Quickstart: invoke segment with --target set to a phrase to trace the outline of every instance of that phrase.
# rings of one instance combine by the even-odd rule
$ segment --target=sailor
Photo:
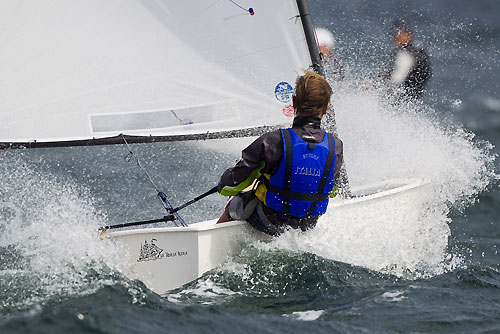
[[[335,80],[340,80],[344,79],[344,62],[334,54],[336,41],[333,34],[328,30],[324,28],[316,28],[315,32],[320,53],[322,57],[324,63],[324,67],[329,77]]]
[[[383,70],[381,75],[389,80],[393,87],[396,87],[401,93],[410,99],[416,99],[421,97],[424,91],[426,85],[431,75],[431,66],[429,56],[426,51],[422,48],[413,44],[414,38],[414,34],[409,24],[404,20],[399,19],[394,22],[391,31],[391,37],[393,42],[396,47],[396,51],[393,58],[392,65],[389,71]]]
[[[218,185],[218,192],[225,196],[234,196],[217,223],[246,219],[252,226],[261,231],[274,236],[279,235],[289,228],[306,230],[314,227],[319,216],[325,213],[331,193],[337,191],[334,187],[340,178],[340,172],[343,161],[343,143],[337,136],[325,132],[320,126],[322,117],[326,114],[332,92],[331,88],[326,79],[315,73],[306,70],[304,75],[297,78],[293,103],[295,117],[291,128],[277,130],[264,134],[242,151],[242,159],[233,167],[224,172]],[[251,191],[243,191],[250,187]]]

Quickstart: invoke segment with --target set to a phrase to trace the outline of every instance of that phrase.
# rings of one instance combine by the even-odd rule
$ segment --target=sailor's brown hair
[[[311,116],[313,117],[321,115],[329,103],[332,90],[327,81],[320,75],[304,69],[305,74],[303,76],[299,76],[296,81],[294,106],[297,110],[297,116]]]

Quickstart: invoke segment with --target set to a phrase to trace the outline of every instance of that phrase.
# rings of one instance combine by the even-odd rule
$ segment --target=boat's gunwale
[[[218,224],[214,223],[218,220],[213,218],[212,220],[204,221],[192,224],[186,227],[179,226],[163,227],[151,227],[139,229],[133,229],[118,231],[112,231],[108,234],[113,237],[118,236],[122,236],[132,234],[161,233],[166,232],[173,232],[177,233],[188,232],[200,232],[233,226],[241,225],[246,224],[246,221],[234,221]]]
[[[217,219],[210,220],[194,223],[186,227],[152,227],[137,229],[133,229],[118,231],[110,231],[109,234],[112,237],[122,236],[136,234],[158,233],[171,232],[177,233],[194,232],[200,232],[222,228],[224,228],[246,224],[246,221],[233,221],[220,224],[215,223]],[[334,200],[334,207],[340,207],[390,196],[396,193],[402,193],[422,186],[427,183],[423,181],[411,181],[404,185],[397,186],[394,188],[371,194],[357,197],[352,197],[347,199]],[[404,182],[393,182],[397,184],[401,184]]]
[[[406,192],[413,189],[426,185],[427,183],[423,181],[417,180],[413,180],[410,182],[405,182],[408,184],[397,186],[394,188],[389,189],[379,192],[373,194],[356,196],[356,195],[350,198],[346,199],[342,199],[335,202],[334,206],[337,207],[348,205],[352,205],[361,202],[386,197],[398,193]],[[404,182],[393,182],[397,184],[401,184]]]

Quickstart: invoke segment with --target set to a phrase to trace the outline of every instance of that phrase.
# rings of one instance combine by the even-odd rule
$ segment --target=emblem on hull
[[[154,243],[158,240],[153,238],[149,243],[146,239],[143,244],[141,242],[141,248],[139,253],[139,257],[136,262],[149,261],[154,261],[165,258],[170,258],[186,256],[188,255],[188,251],[183,251],[179,250],[173,251],[165,251]]]
[[[154,243],[158,239],[151,239],[150,243],[148,243],[146,239],[143,244],[141,242],[141,246],[139,258],[136,262],[147,261],[156,260],[160,259],[164,257],[163,250]]]

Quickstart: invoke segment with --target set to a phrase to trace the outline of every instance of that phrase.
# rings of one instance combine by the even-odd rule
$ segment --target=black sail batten
[[[307,44],[311,59],[313,68],[315,72],[323,76],[324,75],[323,66],[316,39],[311,17],[309,6],[307,0],[296,0],[305,35]]]
[[[124,144],[124,137],[128,143],[147,143],[160,142],[177,141],[200,140],[246,137],[257,136],[261,135],[269,131],[276,130],[280,126],[262,126],[260,127],[224,131],[200,133],[200,134],[173,135],[155,136],[144,136],[124,135],[120,134],[112,137],[65,141],[40,142],[36,141],[26,142],[0,142],[0,150],[5,149],[42,148],[61,147],[86,146],[111,145]]]

